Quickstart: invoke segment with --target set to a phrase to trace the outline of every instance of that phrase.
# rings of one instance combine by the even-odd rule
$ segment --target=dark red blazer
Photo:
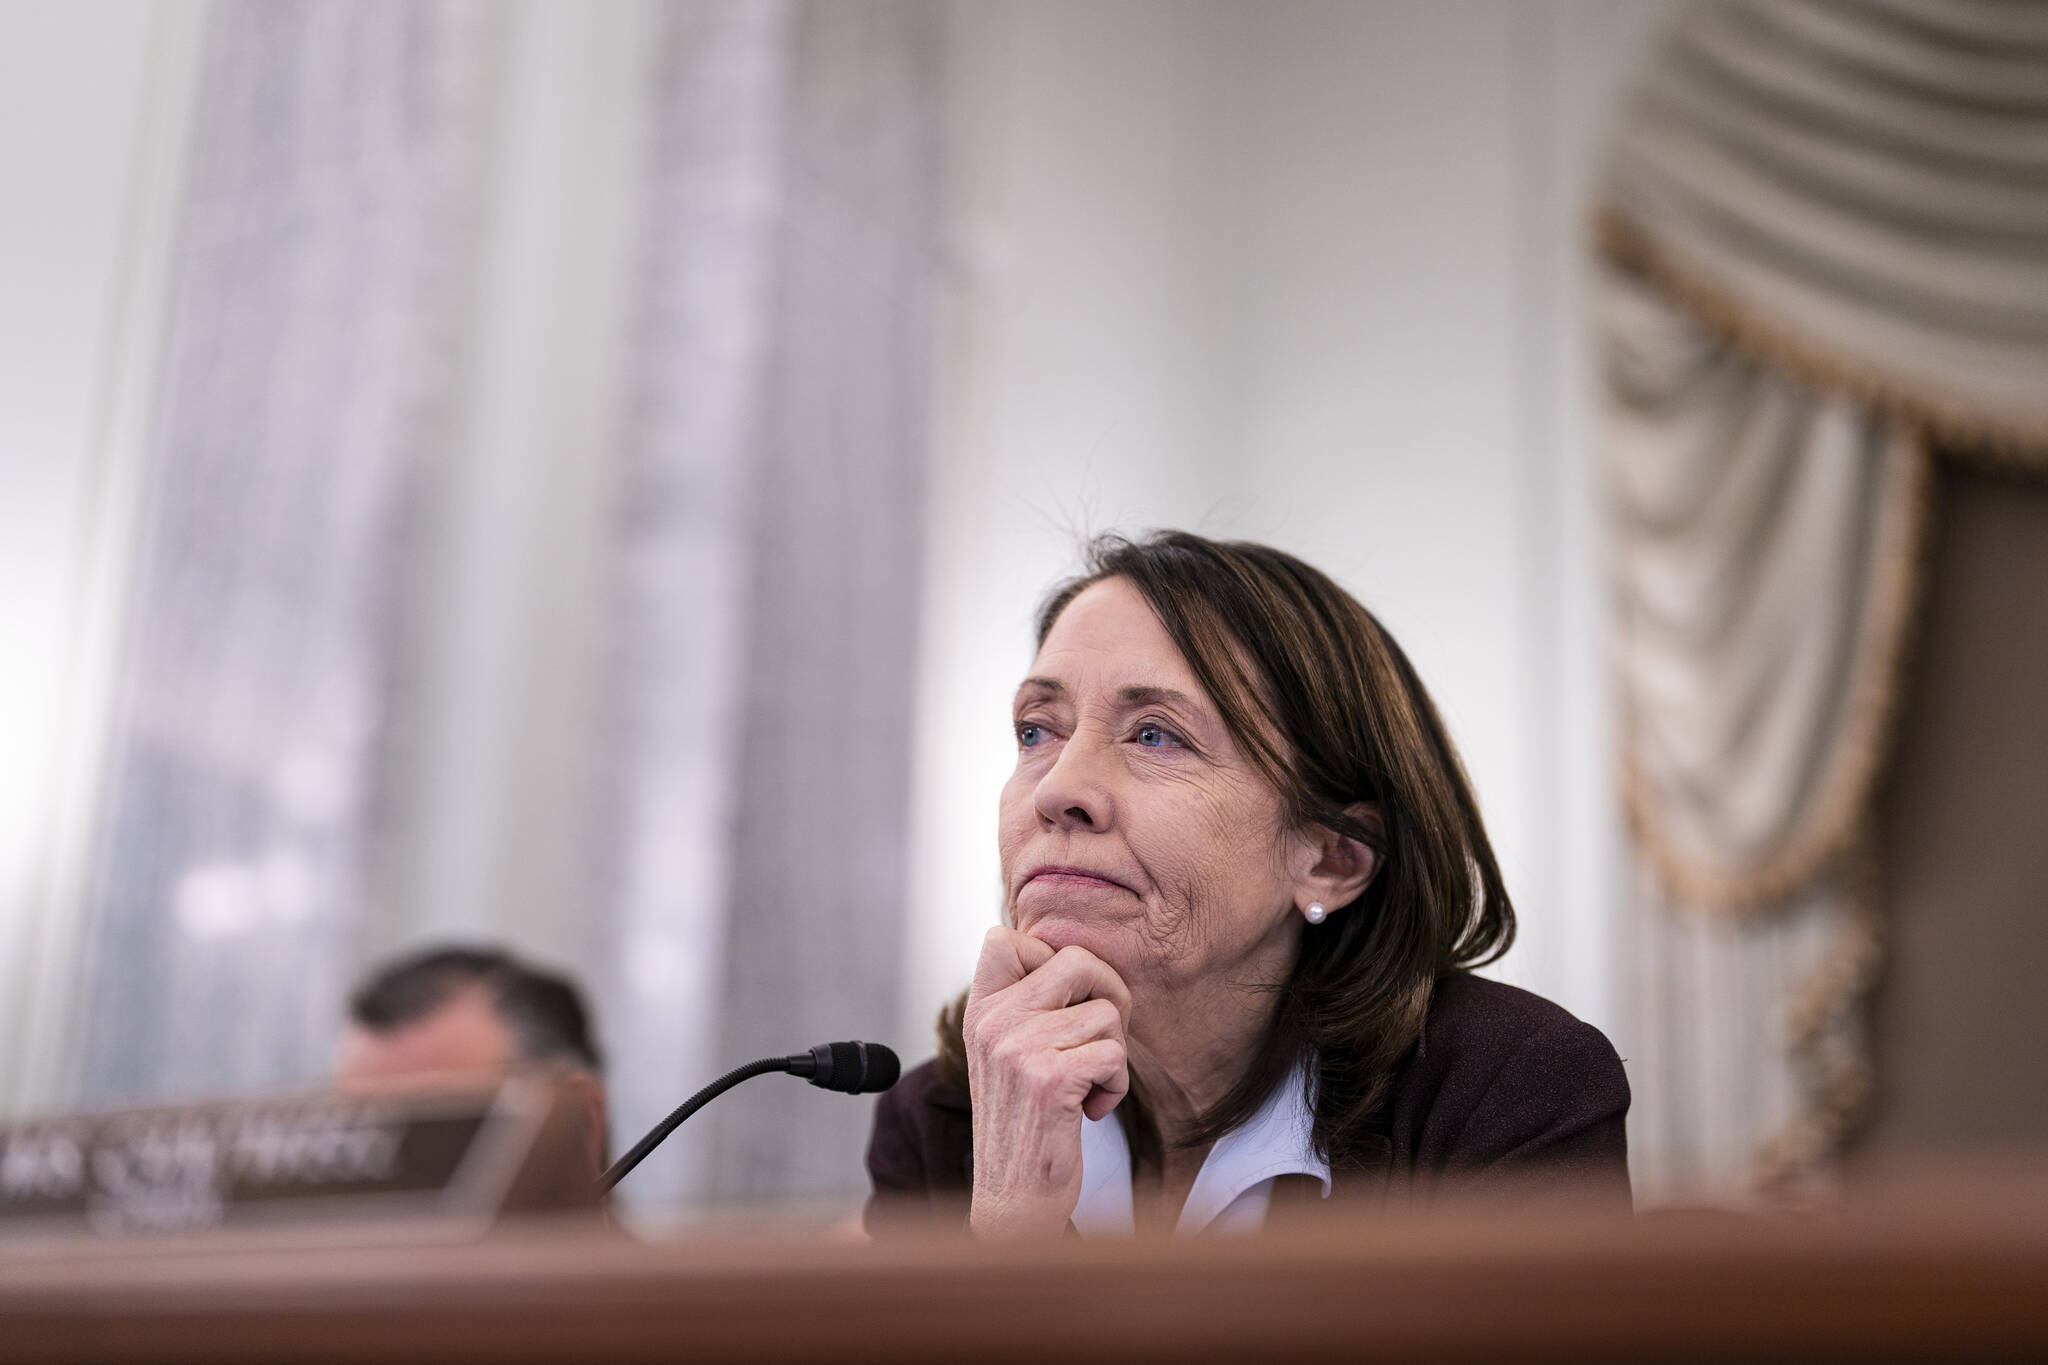
[[[1603,1034],[1548,1001],[1523,990],[1457,971],[1440,978],[1417,1042],[1399,1068],[1366,1164],[1333,1170],[1332,1195],[1428,1197],[1446,1190],[1559,1190],[1623,1211],[1631,1207],[1624,1123],[1631,1095],[1621,1061]],[[935,1061],[908,1072],[878,1103],[867,1158],[874,1191],[868,1223],[874,1229],[891,1214],[923,1205],[955,1216],[971,1187],[972,1119],[968,1095],[941,1077]]]

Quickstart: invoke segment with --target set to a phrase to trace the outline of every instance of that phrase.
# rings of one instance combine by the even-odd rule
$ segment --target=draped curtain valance
[[[1985,0],[1714,0],[1682,9],[1626,109],[1595,215],[1616,599],[1622,783],[1636,849],[1668,905],[1748,916],[1820,897],[1837,903],[1835,947],[1790,1001],[1790,1044],[1803,1055],[1805,1103],[1773,1160],[1779,1173],[1820,1156],[1847,1132],[1870,1089],[1854,1007],[1874,974],[1879,938],[1873,898],[1856,864],[1895,713],[1929,511],[1929,463],[1936,450],[2048,472],[2048,6]]]

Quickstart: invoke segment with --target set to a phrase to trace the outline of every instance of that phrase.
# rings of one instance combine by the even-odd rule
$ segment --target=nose
[[[1111,760],[1107,744],[1084,729],[1067,740],[1055,762],[1045,771],[1034,789],[1033,802],[1041,823],[1048,829],[1100,831],[1109,827],[1116,807],[1111,793],[1108,768]]]

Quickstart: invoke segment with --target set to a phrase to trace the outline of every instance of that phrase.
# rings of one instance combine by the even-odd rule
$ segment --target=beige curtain
[[[1635,1006],[1638,1176],[1650,1197],[1800,1185],[1848,1141],[1872,1094],[1861,1007],[1882,961],[1881,891],[1869,871],[1868,816],[1897,708],[1928,521],[1931,449],[2048,470],[2048,7],[1975,0],[1716,0],[1683,10],[1627,109],[1596,215],[1621,717],[1620,770],[1637,863],[1628,975]]]
[[[481,75],[466,58],[489,39],[489,15],[463,4],[234,3],[212,11],[194,145],[178,233],[160,393],[146,448],[151,473],[124,629],[122,675],[109,729],[110,770],[80,935],[79,1008],[61,1103],[99,1105],[304,1082],[330,1067],[349,953],[368,895],[363,870],[374,835],[378,735],[391,675],[400,547],[416,482],[444,436],[446,406],[430,378],[449,344],[461,286]]]

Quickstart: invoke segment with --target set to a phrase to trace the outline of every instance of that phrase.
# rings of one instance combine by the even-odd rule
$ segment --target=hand
[[[998,926],[986,936],[963,1019],[973,1114],[973,1186],[970,1226],[976,1233],[992,1235],[1060,1235],[1077,1203],[1081,1181],[1080,1122],[1109,1115],[1130,1087],[1125,1044],[1131,997],[1122,980],[1101,960],[1077,945],[1055,950],[1041,940]]]

